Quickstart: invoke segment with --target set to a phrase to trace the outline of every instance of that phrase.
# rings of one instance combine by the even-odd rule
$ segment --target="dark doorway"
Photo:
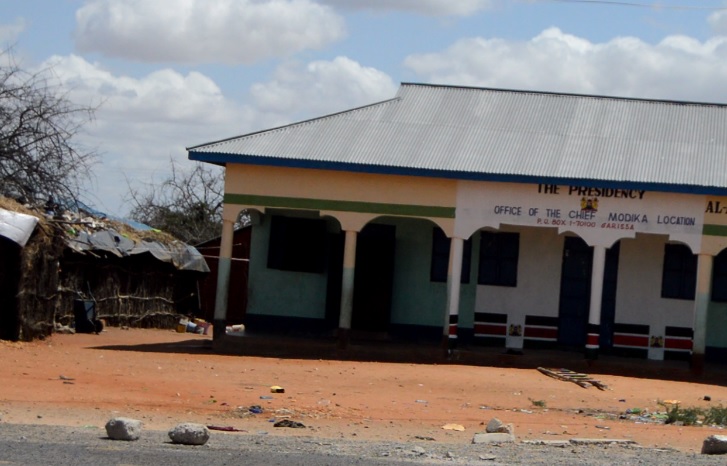
[[[342,231],[338,233],[328,233],[328,239],[329,251],[327,265],[327,286],[326,309],[326,323],[327,327],[334,329],[338,327],[340,315],[343,262],[345,237],[345,232]]]
[[[369,224],[358,234],[354,284],[353,312],[351,326],[352,330],[370,332],[387,332],[389,328],[393,287],[395,244],[395,225]]]
[[[559,331],[558,342],[561,346],[583,348],[586,342],[590,301],[593,254],[593,248],[589,246],[581,239],[577,237],[566,237],[563,254],[559,314]],[[613,331],[615,316],[616,287],[618,266],[619,243],[606,251],[606,258],[602,299],[602,308],[599,346],[606,349],[612,347]]]
[[[18,340],[20,335],[20,324],[18,312],[18,305],[17,298],[19,290],[21,259],[21,247],[9,239],[0,236],[0,339],[5,340]]]
[[[601,349],[611,349],[613,346],[613,340],[615,317],[618,270],[620,247],[620,241],[606,251],[606,257],[604,275],[604,280],[602,298],[602,303],[600,333],[600,338],[599,345]]]

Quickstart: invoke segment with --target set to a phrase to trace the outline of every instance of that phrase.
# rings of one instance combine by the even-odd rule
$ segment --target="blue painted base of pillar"
[[[449,358],[454,352],[457,348],[458,344],[458,338],[453,338],[447,335],[443,335],[441,340],[440,347],[444,358]]]
[[[217,340],[223,337],[226,333],[226,319],[213,319],[213,340]]]
[[[350,329],[338,328],[337,333],[337,343],[338,349],[347,349],[350,341]]]
[[[695,375],[699,375],[701,376],[704,372],[704,368],[705,358],[704,354],[692,353],[690,361],[690,368],[691,372]]]

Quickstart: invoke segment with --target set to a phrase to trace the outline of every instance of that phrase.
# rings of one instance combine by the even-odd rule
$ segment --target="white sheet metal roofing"
[[[723,105],[432,85],[404,83],[394,99],[299,123],[188,148],[190,159],[222,164],[237,163],[305,167],[469,179],[553,183],[578,183],[595,186],[629,186],[685,192],[727,193],[727,106]]]

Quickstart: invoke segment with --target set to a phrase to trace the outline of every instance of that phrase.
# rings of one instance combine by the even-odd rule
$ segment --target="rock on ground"
[[[712,455],[717,454],[727,454],[727,436],[719,435],[711,435],[704,440],[701,452],[703,454],[708,454]]]
[[[168,434],[173,443],[189,445],[204,445],[208,440],[210,436],[208,428],[202,424],[190,423],[181,423],[171,429]]]
[[[503,424],[502,421],[497,418],[492,418],[488,423],[486,427],[486,433],[497,433],[514,434],[514,428],[513,424]]]
[[[139,439],[142,431],[142,422],[138,420],[128,418],[119,417],[113,418],[108,421],[105,426],[108,437],[113,440],[135,441]]]

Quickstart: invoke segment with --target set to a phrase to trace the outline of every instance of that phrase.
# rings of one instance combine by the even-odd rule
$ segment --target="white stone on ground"
[[[108,421],[105,426],[108,437],[113,440],[118,440],[131,441],[138,440],[140,437],[142,429],[142,422],[138,420],[121,417],[113,418]]]
[[[515,441],[515,436],[511,434],[503,433],[476,433],[472,441],[473,444],[490,444],[511,443]]]
[[[180,423],[169,431],[168,434],[173,443],[189,445],[204,445],[208,440],[211,434],[205,425],[193,423]]]

